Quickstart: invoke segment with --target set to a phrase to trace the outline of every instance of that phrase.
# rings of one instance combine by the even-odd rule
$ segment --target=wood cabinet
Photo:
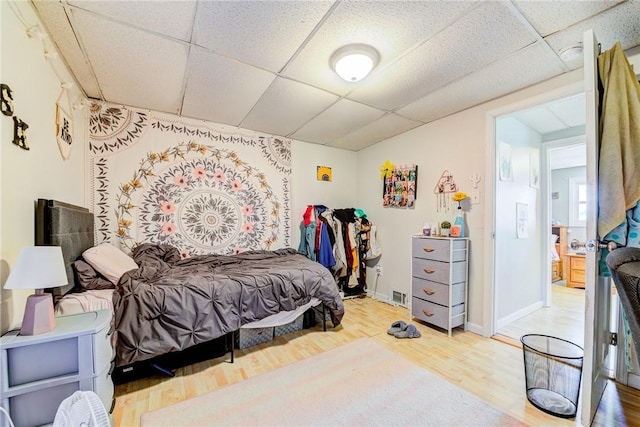
[[[411,317],[446,330],[450,337],[452,328],[461,326],[465,327],[467,298],[468,264],[468,254],[469,240],[465,238],[449,238],[414,236],[412,240],[412,275],[411,298]]]
[[[111,310],[101,310],[74,315],[57,317],[55,328],[50,332],[29,336],[21,336],[18,331],[11,331],[0,338],[0,403],[9,413],[16,426],[37,426],[52,423],[58,407],[63,400],[78,390],[93,391],[99,396],[107,411],[111,410],[113,405],[114,387],[111,378],[111,368],[114,355],[110,340],[110,332]],[[0,425],[4,426],[8,424],[5,418],[0,416]]]
[[[585,255],[573,254],[566,254],[567,265],[567,269],[566,286],[574,288],[585,288],[585,281],[586,259]]]
[[[552,234],[559,236],[557,242],[555,243],[555,247],[560,259],[557,261],[552,261],[552,282],[565,279],[565,281],[568,274],[566,256],[568,252],[568,226],[559,225],[557,226],[552,226]],[[557,272],[559,274],[553,274]]]

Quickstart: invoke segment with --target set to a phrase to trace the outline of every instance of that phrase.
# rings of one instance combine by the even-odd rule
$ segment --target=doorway
[[[494,319],[495,331],[502,340],[519,344],[520,337],[528,333],[540,333],[563,338],[582,346],[584,339],[584,291],[578,283],[580,255],[568,247],[572,238],[583,241],[587,235],[583,224],[581,228],[569,216],[580,212],[569,208],[570,200],[578,200],[579,195],[570,188],[586,176],[586,150],[584,145],[585,117],[584,94],[577,93],[495,117],[495,154],[499,165],[495,180],[495,272]],[[556,235],[562,234],[562,241],[552,241],[554,230]],[[556,247],[561,254],[555,255]]]

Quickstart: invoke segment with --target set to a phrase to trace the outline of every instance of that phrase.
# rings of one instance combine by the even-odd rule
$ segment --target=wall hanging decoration
[[[381,167],[381,175],[383,179],[383,206],[387,207],[402,208],[414,208],[417,197],[417,187],[418,165],[407,165],[395,166],[387,160]]]
[[[332,169],[331,167],[323,166],[317,166],[317,179],[318,181],[322,181],[331,182],[332,180]]]
[[[511,154],[512,150],[510,145],[504,142],[500,142],[499,147],[499,179],[502,181],[512,181],[513,179],[512,163]]]
[[[449,211],[451,206],[450,201],[448,194],[456,192],[458,189],[458,187],[449,171],[444,170],[441,175],[434,189],[434,193],[437,197],[437,211]]]
[[[142,243],[152,242],[169,244],[178,248],[182,257],[208,253],[226,254],[254,250],[278,249],[290,246],[291,229],[290,220],[291,140],[260,136],[253,133],[228,133],[224,127],[211,123],[187,119],[171,115],[94,102],[89,110],[89,174],[91,178],[91,201],[96,222],[96,241],[110,242],[128,251]]]
[[[27,142],[26,130],[30,127],[24,122],[20,119],[15,116],[13,117],[14,125],[14,136],[13,143],[21,148],[27,150],[31,150]]]
[[[12,116],[14,111],[13,102],[13,93],[9,86],[5,84],[0,84],[0,109],[3,115],[8,116]]]
[[[63,87],[59,96],[56,102],[56,140],[61,154],[64,160],[69,158],[71,151],[73,139],[72,108],[72,104],[70,98],[69,91]]]

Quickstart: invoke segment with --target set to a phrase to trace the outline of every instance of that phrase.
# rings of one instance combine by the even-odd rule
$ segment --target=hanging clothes
[[[598,180],[598,201],[599,207],[598,234],[621,245],[628,245],[627,237],[633,238],[635,244],[640,244],[638,221],[640,214],[636,212],[640,196],[640,86],[619,42],[611,49],[598,56],[598,65],[599,75],[602,86],[602,97],[600,117],[600,146]]]

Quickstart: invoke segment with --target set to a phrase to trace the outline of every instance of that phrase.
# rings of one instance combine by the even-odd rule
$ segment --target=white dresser
[[[468,270],[468,260],[469,238],[430,237],[424,236],[412,236],[412,275],[411,298],[411,317],[415,318],[448,331],[449,337],[453,328],[460,326],[465,327],[466,318]]]
[[[9,413],[15,425],[23,427],[36,426],[52,423],[59,405],[64,399],[79,390],[96,392],[109,413],[113,405],[114,387],[111,378],[113,351],[110,341],[110,329],[111,313],[108,309],[67,316],[57,317],[55,329],[50,332],[31,336],[20,336],[18,331],[11,331],[0,338],[0,403]],[[0,426],[8,426],[7,418],[0,416]]]

